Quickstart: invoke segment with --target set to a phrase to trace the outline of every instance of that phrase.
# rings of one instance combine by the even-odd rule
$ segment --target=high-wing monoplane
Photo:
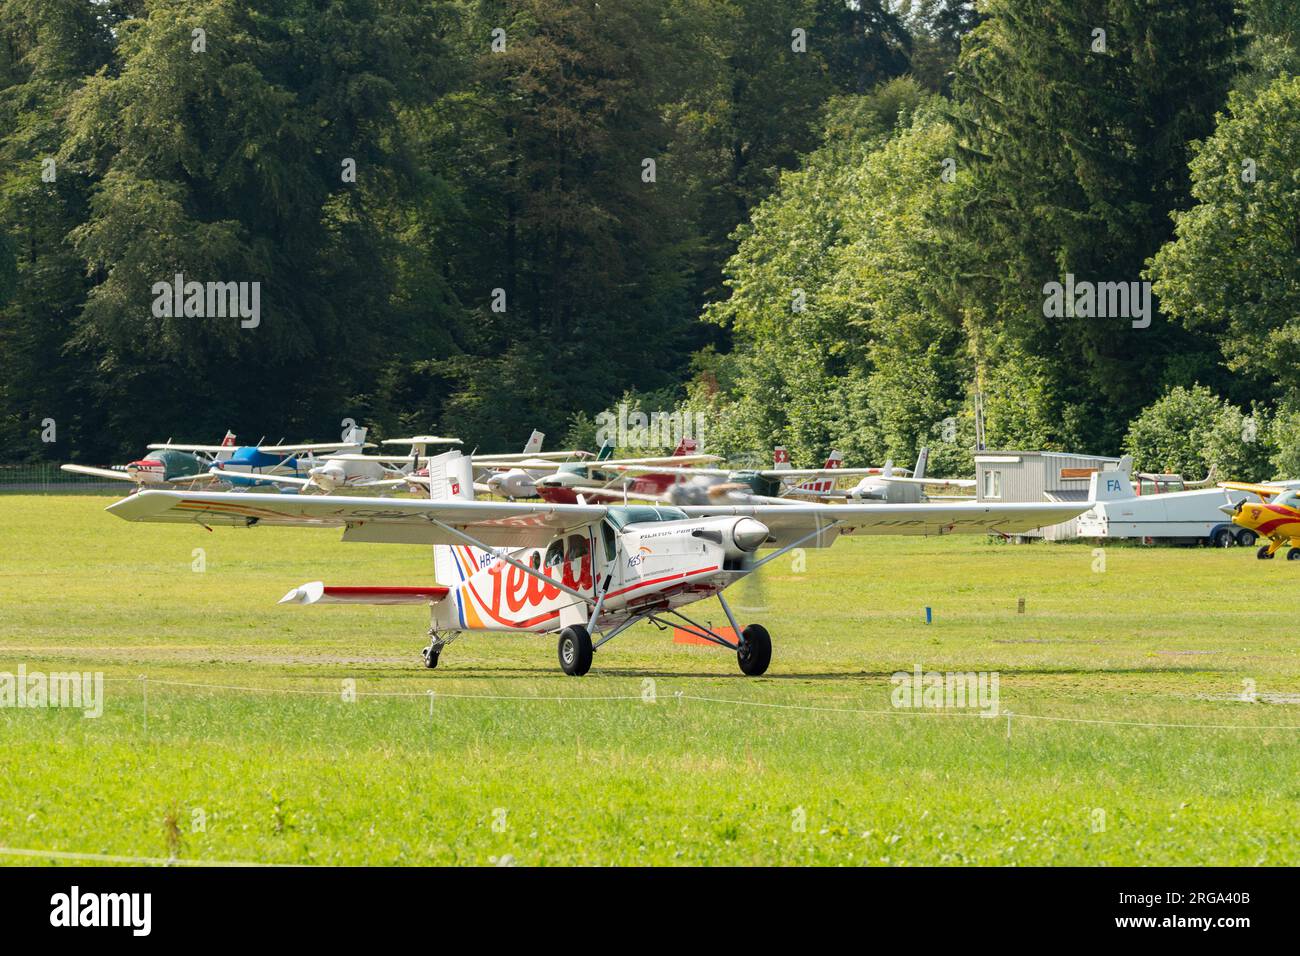
[[[557,636],[558,661],[565,674],[582,675],[591,667],[593,652],[640,621],[676,626],[736,653],[741,672],[756,676],[766,672],[773,652],[769,633],[761,623],[740,624],[723,596],[725,589],[797,547],[827,547],[844,535],[881,534],[1017,533],[1067,520],[1085,510],[1089,503],[773,504],[688,507],[476,501],[470,459],[451,451],[430,461],[430,500],[145,491],[113,504],[108,510],[126,520],[262,528],[300,526],[343,529],[343,541],[433,545],[435,584],[330,586],[318,581],[292,589],[280,603],[424,604],[431,607],[429,642],[423,653],[426,667],[436,667],[446,645],[465,632],[525,632]],[[716,597],[735,639],[683,612],[683,607]]]

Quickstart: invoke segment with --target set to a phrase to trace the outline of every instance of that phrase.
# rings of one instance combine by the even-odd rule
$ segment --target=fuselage
[[[547,581],[503,560],[500,554],[466,546],[449,547],[451,560],[439,562],[455,579],[438,581],[452,590],[446,599],[433,606],[434,628],[441,631],[483,630],[549,632],[560,628],[565,610],[585,603],[550,581],[558,582],[590,599],[605,591],[601,618],[588,626],[604,627],[634,611],[653,607],[674,608],[715,595],[746,573],[741,559],[756,548],[767,530],[749,518],[723,518],[708,522],[671,517],[675,509],[630,507],[609,519],[571,531],[546,547],[509,550],[509,557],[538,571]],[[631,520],[651,516],[654,520]]]

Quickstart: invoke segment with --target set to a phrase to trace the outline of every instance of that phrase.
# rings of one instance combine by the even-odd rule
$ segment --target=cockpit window
[[[555,540],[549,547],[545,555],[544,564],[546,568],[550,568],[560,565],[564,562],[564,542],[561,540]]]
[[[1300,493],[1291,489],[1281,494],[1276,498],[1274,503],[1283,506],[1295,509],[1300,510]]]
[[[568,537],[568,547],[566,560],[573,561],[585,556],[588,552],[588,544],[585,536],[575,534]]]
[[[616,506],[608,508],[608,519],[618,531],[627,525],[635,523],[643,523],[682,520],[688,517],[686,513],[675,507],[663,506]]]

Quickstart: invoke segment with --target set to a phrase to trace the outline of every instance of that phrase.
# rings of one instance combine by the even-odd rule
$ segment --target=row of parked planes
[[[928,451],[923,448],[912,471],[894,466],[845,468],[840,453],[832,451],[821,468],[794,469],[784,448],[775,448],[772,469],[730,469],[716,467],[721,457],[699,452],[696,440],[682,439],[670,456],[614,458],[609,443],[595,453],[582,450],[542,451],[544,433],[534,430],[521,453],[472,455],[474,491],[510,500],[542,499],[557,504],[626,502],[630,499],[672,505],[807,500],[914,503],[944,496],[924,495],[925,490],[968,492],[976,486],[973,480],[926,477]],[[230,431],[218,446],[167,442],[148,445],[148,453],[138,460],[108,468],[73,464],[61,465],[66,472],[133,483],[138,488],[278,491],[282,493],[387,495],[407,492],[429,496],[431,451],[463,445],[461,439],[431,435],[383,439],[385,449],[406,448],[406,453],[365,453],[380,446],[368,441],[366,427],[352,427],[336,443],[238,445]],[[845,479],[857,480],[851,487],[840,487]]]

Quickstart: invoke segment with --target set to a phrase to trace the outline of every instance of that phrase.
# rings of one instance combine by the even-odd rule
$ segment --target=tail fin
[[[918,453],[916,464],[913,473],[913,478],[924,478],[926,474],[926,469],[928,462],[928,455],[929,451],[928,446],[923,446]]]
[[[1124,499],[1134,497],[1134,493],[1130,479],[1132,464],[1132,457],[1125,455],[1111,471],[1096,471],[1090,476],[1089,500],[1094,502]]]
[[[602,445],[597,454],[596,461],[604,461],[611,458],[616,446],[611,442],[606,440]]]
[[[773,466],[775,470],[786,470],[792,467],[788,451],[784,446],[775,446],[773,452]]]
[[[359,447],[364,445],[368,431],[366,427],[351,425],[345,432],[342,437],[342,442],[350,444],[354,444]]]
[[[827,469],[836,469],[842,467],[843,459],[841,452],[833,449],[830,452],[825,462],[823,467]]]
[[[523,449],[524,453],[536,453],[542,450],[545,434],[537,430],[533,430]]]
[[[673,453],[673,457],[677,457],[694,454],[698,451],[699,445],[698,440],[691,438],[682,438]]]
[[[458,451],[450,451],[428,459],[430,498],[435,501],[474,500],[474,490],[472,470],[472,459],[463,455]],[[441,584],[451,586],[457,585],[467,577],[464,569],[468,565],[473,571],[482,566],[480,559],[486,552],[466,546],[433,545],[435,580]],[[460,561],[455,552],[460,552]]]
[[[234,447],[236,443],[236,436],[234,432],[230,430],[228,430],[222,440],[221,445],[223,447]]]

